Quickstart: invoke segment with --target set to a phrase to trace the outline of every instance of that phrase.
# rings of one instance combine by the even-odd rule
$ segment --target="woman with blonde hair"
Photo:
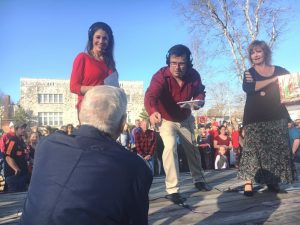
[[[247,95],[244,111],[243,124],[245,133],[243,150],[241,154],[240,164],[238,176],[245,180],[244,194],[247,196],[253,196],[253,183],[256,182],[262,184],[267,184],[269,191],[280,192],[280,183],[290,183],[297,179],[295,167],[293,161],[292,151],[289,144],[288,125],[289,114],[285,106],[280,102],[279,87],[277,79],[281,75],[290,73],[286,69],[271,64],[271,51],[268,45],[263,41],[254,40],[250,45],[248,49],[249,57],[252,67],[244,72],[243,89]]]

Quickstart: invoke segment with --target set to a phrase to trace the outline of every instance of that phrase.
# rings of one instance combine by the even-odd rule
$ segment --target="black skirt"
[[[286,118],[281,120],[253,123],[245,126],[245,133],[244,146],[241,155],[238,177],[245,180],[250,180],[257,183],[262,184],[292,183],[297,177],[295,166],[293,160],[292,150],[289,141],[288,127]]]

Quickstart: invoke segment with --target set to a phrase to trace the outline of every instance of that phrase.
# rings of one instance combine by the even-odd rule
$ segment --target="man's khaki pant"
[[[162,157],[166,177],[165,181],[166,185],[166,190],[168,194],[177,193],[179,192],[180,180],[177,149],[177,136],[179,136],[181,142],[186,156],[191,174],[193,178],[193,183],[204,181],[204,176],[201,164],[201,157],[198,149],[196,146],[196,142],[194,134],[194,118],[191,116],[185,120],[181,122],[176,122],[168,121],[163,119],[160,129],[160,134],[164,144],[164,149]]]

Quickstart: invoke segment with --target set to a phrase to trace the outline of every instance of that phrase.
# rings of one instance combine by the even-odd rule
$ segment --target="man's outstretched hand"
[[[155,112],[151,114],[150,117],[150,123],[155,125],[156,124],[161,123],[161,114],[159,112]]]

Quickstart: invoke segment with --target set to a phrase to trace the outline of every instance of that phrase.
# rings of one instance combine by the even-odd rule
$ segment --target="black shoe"
[[[195,182],[195,187],[200,191],[211,191],[212,189],[212,188],[208,186],[205,182],[197,182],[196,184]]]
[[[244,191],[244,195],[248,197],[252,197],[254,193],[252,192],[254,191]]]
[[[268,191],[278,193],[280,192],[280,188],[278,184],[267,184],[268,190]]]
[[[184,204],[184,201],[186,201],[186,198],[182,197],[181,197],[179,193],[172,193],[174,194],[170,194],[165,196],[166,198],[167,199],[171,201],[176,204]]]

